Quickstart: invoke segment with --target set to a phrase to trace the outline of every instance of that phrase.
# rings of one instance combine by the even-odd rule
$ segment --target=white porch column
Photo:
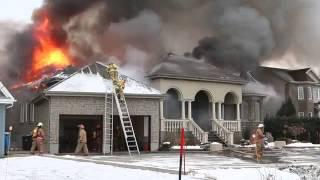
[[[240,111],[240,103],[239,103],[235,106],[237,107],[236,110],[237,108],[237,113],[236,117],[238,122],[238,128],[237,126],[238,131],[241,131],[241,124]]]
[[[218,102],[218,120],[222,120],[222,108],[221,107],[222,103],[220,102]]]
[[[216,120],[216,114],[215,103],[216,102],[212,101],[212,119],[215,120]]]
[[[181,100],[181,117],[182,119],[186,119],[185,116],[185,100]]]
[[[236,116],[236,120],[240,121],[240,103],[239,103],[237,104],[236,105],[237,112]]]
[[[192,119],[192,102],[190,99],[188,102],[188,119]]]
[[[160,101],[160,119],[163,120],[164,119],[164,115],[163,113],[164,111],[163,110],[164,106],[162,98]]]

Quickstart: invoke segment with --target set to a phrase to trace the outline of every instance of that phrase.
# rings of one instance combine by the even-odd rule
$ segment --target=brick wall
[[[50,98],[50,108],[49,112],[50,116],[50,137],[49,141],[50,145],[50,153],[58,153],[59,145],[59,117],[61,114],[70,115],[104,115],[104,98],[100,97],[66,97],[54,96]],[[159,99],[151,99],[147,98],[143,99],[129,98],[127,99],[127,103],[130,115],[151,116],[151,151],[156,151],[159,147],[159,132],[160,128],[159,107]],[[115,115],[118,115],[117,111],[114,111]]]

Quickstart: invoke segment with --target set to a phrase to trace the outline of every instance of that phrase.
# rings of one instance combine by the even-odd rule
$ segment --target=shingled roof
[[[104,77],[106,73],[106,65],[99,62],[97,62],[90,65],[84,67],[67,78],[63,80],[51,87],[47,89],[45,93],[48,95],[59,94],[97,94],[112,93],[112,81],[109,79]],[[120,74],[121,78],[126,80],[126,86],[123,92],[128,95],[149,96],[161,96],[161,93],[157,90],[141,82],[135,80],[127,76]]]
[[[201,81],[205,81],[224,82],[238,84],[244,84],[247,82],[243,78],[212,65],[207,63],[203,60],[199,60],[189,57],[181,56],[170,54],[164,58],[162,62],[158,64],[149,72],[147,77],[151,79],[163,78],[176,79],[194,80]]]
[[[271,67],[261,66],[257,68],[255,73],[262,73],[263,71],[270,72],[271,72],[276,75],[280,78],[288,82],[310,82],[319,83],[320,81],[319,77],[315,74],[311,68],[295,69],[287,69]]]

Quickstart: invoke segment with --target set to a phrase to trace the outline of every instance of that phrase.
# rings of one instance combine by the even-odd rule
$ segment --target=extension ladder
[[[113,91],[114,97],[117,107],[121,123],[125,138],[128,151],[130,156],[135,154],[140,155],[140,153],[136,138],[132,123],[127,106],[127,104],[124,96],[122,99],[122,101],[119,94],[117,94],[117,93],[114,87],[113,86]]]

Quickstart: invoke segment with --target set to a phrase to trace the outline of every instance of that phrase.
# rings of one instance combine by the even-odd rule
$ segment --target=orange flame
[[[67,66],[72,64],[72,61],[68,53],[67,47],[59,47],[52,37],[50,36],[51,24],[49,18],[45,17],[39,25],[35,27],[34,32],[34,36],[38,44],[33,50],[32,61],[30,69],[25,76],[25,80],[28,82],[36,80],[41,78],[45,74],[49,71],[61,69]]]

